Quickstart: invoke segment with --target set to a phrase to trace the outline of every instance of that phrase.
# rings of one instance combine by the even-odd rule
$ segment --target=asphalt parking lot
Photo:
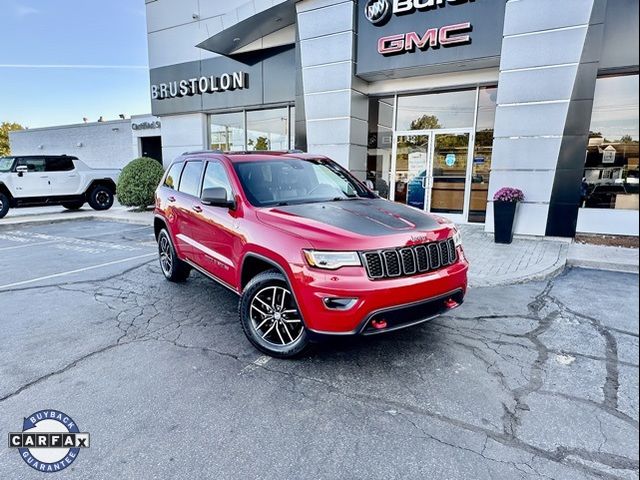
[[[561,479],[638,478],[638,275],[573,269],[549,281],[471,290],[463,307],[426,325],[385,336],[318,345],[301,359],[285,361],[262,356],[245,340],[237,319],[237,297],[195,272],[184,285],[165,282],[157,264],[151,228],[100,221],[78,221],[43,225],[0,227],[0,424],[3,434],[21,429],[23,416],[45,408],[64,410],[91,436],[91,448],[83,450],[74,464],[59,476],[67,478],[373,479],[402,478],[473,479]],[[43,478],[6,445],[0,448],[0,479]]]

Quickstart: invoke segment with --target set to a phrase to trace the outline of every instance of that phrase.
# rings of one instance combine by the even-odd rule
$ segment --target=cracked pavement
[[[293,361],[270,359],[257,353],[244,337],[237,319],[237,297],[195,272],[184,285],[165,282],[153,256],[0,290],[0,323],[3,333],[0,355],[0,424],[4,433],[20,430],[22,417],[42,408],[55,408],[69,414],[92,438],[92,444],[62,476],[72,478],[292,478],[593,479],[638,478],[638,275],[573,269],[550,281],[470,290],[463,307],[420,327],[372,338],[343,340],[318,345],[302,358]],[[76,222],[0,231],[0,263],[6,284],[84,267],[113,259],[132,258],[153,250],[147,230],[105,222]],[[0,449],[0,477],[9,479],[42,477],[5,446]],[[47,250],[35,242],[66,242],[72,247]],[[24,256],[25,249],[45,251]]]

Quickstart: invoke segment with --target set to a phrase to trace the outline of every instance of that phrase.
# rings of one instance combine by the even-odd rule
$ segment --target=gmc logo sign
[[[438,28],[430,28],[422,35],[412,32],[387,36],[379,38],[377,46],[378,52],[383,55],[390,55],[415,51],[417,49],[423,51],[429,48],[433,48],[446,47],[471,43],[471,39],[469,34],[472,30],[472,26],[470,22],[456,24],[445,26]]]

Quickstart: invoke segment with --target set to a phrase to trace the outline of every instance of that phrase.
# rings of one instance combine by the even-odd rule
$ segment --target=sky
[[[150,113],[148,62],[144,0],[0,0],[0,121],[17,122],[30,128],[83,122],[83,116],[94,122],[102,115],[105,120],[117,119],[119,114],[132,115]]]

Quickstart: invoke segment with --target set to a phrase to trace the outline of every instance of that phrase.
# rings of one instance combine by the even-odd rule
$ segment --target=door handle
[[[48,176],[46,175],[42,175],[44,176],[40,176],[40,178],[48,178]]]
[[[175,202],[176,200],[177,199],[173,196],[170,196],[166,199],[170,202]]]
[[[201,207],[197,205],[193,205],[192,208],[194,211],[198,213],[202,212],[202,207]]]

